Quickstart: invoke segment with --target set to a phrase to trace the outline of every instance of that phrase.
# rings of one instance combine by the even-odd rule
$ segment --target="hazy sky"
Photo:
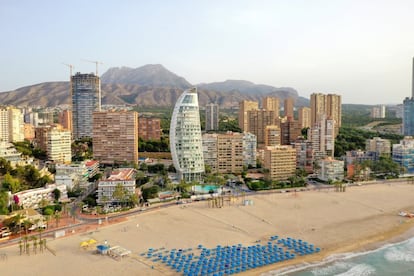
[[[62,62],[73,64],[76,70],[86,73],[95,71],[95,65],[81,59],[97,60],[105,63],[99,67],[101,73],[112,67],[126,66],[133,67],[158,63],[192,83],[223,81],[227,79],[242,79],[278,87],[287,86],[297,89],[300,96],[306,97],[315,92],[341,94],[343,103],[377,104],[382,103],[401,103],[404,98],[411,95],[412,58],[414,54],[414,1],[392,0],[387,1],[373,0],[324,0],[245,1],[239,0],[190,0],[186,1],[168,0],[137,1],[114,0],[66,1],[0,0],[0,92],[47,81],[64,81],[69,79],[69,70]]]

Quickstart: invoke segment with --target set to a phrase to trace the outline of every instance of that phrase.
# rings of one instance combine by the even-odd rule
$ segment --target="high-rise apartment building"
[[[205,114],[205,130],[208,131],[215,131],[219,130],[219,108],[218,104],[214,103],[211,103],[206,105]]]
[[[366,151],[375,152],[376,152],[378,156],[385,155],[389,156],[391,153],[391,144],[390,140],[381,138],[379,137],[374,137],[374,138],[366,140]]]
[[[296,139],[301,136],[301,129],[300,125],[298,121],[290,120],[285,121],[280,123],[281,135],[281,144],[284,145],[289,145],[293,143]]]
[[[314,158],[312,146],[312,142],[303,138],[299,138],[292,144],[296,151],[296,164],[297,168],[305,169],[304,170],[308,173],[313,173]]]
[[[198,96],[196,88],[191,88],[186,90],[181,94],[176,103],[172,115],[170,129],[170,148],[174,166],[178,174],[178,178],[187,182],[196,181],[200,181],[205,170],[204,165],[201,130],[199,110],[198,100]]]
[[[276,146],[281,144],[281,130],[279,126],[277,125],[269,125],[265,127],[265,134],[264,143],[265,147],[272,146]]]
[[[305,128],[310,128],[311,126],[311,109],[307,107],[300,107],[298,111],[298,118],[299,124],[302,129]]]
[[[286,98],[284,101],[284,116],[289,120],[293,120],[294,118],[294,99],[292,98]]]
[[[70,110],[64,110],[60,112],[58,116],[58,120],[59,124],[61,124],[63,128],[68,130],[72,131],[72,111]]]
[[[135,180],[136,170],[131,168],[121,168],[111,172],[110,176],[106,178],[99,180],[97,190],[97,203],[102,205],[111,204],[118,204],[122,203],[122,199],[115,195],[115,191],[117,186],[122,186],[122,187],[128,197],[135,194],[135,189],[136,185]]]
[[[414,59],[413,57],[412,72],[412,91],[411,98],[407,97],[404,99],[403,104],[403,131],[403,135],[408,136],[413,136],[414,134]]]
[[[247,132],[249,132],[253,134],[257,137],[257,142],[259,146],[264,146],[265,142],[265,132],[266,126],[273,125],[277,125],[278,119],[276,116],[274,111],[269,111],[264,109],[256,110],[258,109],[254,110],[251,110],[247,112],[248,123],[248,127]]]
[[[139,120],[139,125],[138,130],[139,128],[139,137],[144,140],[155,140],[159,141],[161,138],[161,119],[157,118],[151,118],[139,117],[138,122]]]
[[[327,94],[327,95],[319,93],[315,93],[311,95],[311,126],[314,126],[316,122],[321,120],[322,116],[326,116],[326,119],[335,121],[335,138],[339,132],[339,128],[341,127],[341,96],[334,94]]]
[[[248,111],[255,110],[259,109],[258,108],[258,103],[253,101],[250,101],[244,100],[239,103],[239,109],[238,120],[239,126],[242,131],[248,131],[249,127],[248,126],[248,120],[249,122],[248,115]]]
[[[274,111],[276,117],[278,118],[280,114],[280,102],[279,98],[275,97],[264,97],[262,101],[262,109],[264,109],[270,111]]]
[[[257,137],[253,134],[248,132],[244,132],[243,135],[243,156],[244,164],[247,168],[248,167],[256,168],[257,164]]]
[[[94,158],[104,164],[137,163],[138,161],[138,113],[134,111],[102,111],[93,113],[93,150]]]
[[[0,140],[4,142],[20,142],[24,140],[24,117],[21,109],[10,106],[0,107]]]
[[[57,124],[58,125],[52,125],[42,126],[35,128],[35,138],[34,140],[37,146],[46,152],[48,159],[54,162],[59,163],[70,163],[72,155],[71,152],[71,144],[72,140],[71,137],[71,131],[63,129],[61,125]]]
[[[272,180],[286,180],[290,177],[295,175],[296,169],[296,150],[290,146],[283,145],[285,146],[280,146],[266,147],[264,151],[264,167],[269,170],[269,175]]]
[[[71,131],[59,128],[50,128],[47,137],[47,147],[46,151],[49,160],[52,160],[57,163],[71,163],[72,158],[71,149],[72,138],[71,137]]]
[[[206,133],[202,135],[203,143],[203,155],[205,164],[209,166],[212,172],[226,174],[230,173],[239,174],[243,171],[243,166],[249,167],[256,167],[256,143],[255,136],[250,133],[240,133],[228,132],[226,133]]]
[[[317,160],[325,158],[327,156],[334,157],[334,147],[335,143],[334,130],[335,121],[327,119],[323,115],[320,121],[319,121],[313,126],[308,130],[308,140],[310,140],[312,144],[312,148],[314,152],[314,158]]]
[[[101,93],[100,78],[93,74],[84,74],[78,73],[71,77],[72,97],[72,120],[73,136],[75,140],[85,137],[92,137],[93,131],[93,111],[101,111]]]
[[[371,115],[370,113],[371,118],[385,118],[386,109],[385,105],[379,105],[371,108]]]

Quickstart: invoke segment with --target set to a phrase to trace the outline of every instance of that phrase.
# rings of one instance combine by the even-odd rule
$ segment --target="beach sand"
[[[322,249],[320,253],[297,258],[293,260],[249,271],[241,275],[258,275],[283,267],[318,261],[334,253],[349,252],[371,249],[389,240],[395,241],[413,233],[412,229],[414,219],[404,218],[397,215],[400,210],[414,211],[414,184],[387,184],[352,187],[341,193],[331,190],[311,191],[292,193],[257,194],[245,198],[254,201],[252,206],[241,206],[242,197],[232,202],[225,200],[223,208],[210,208],[205,201],[165,208],[157,208],[153,211],[131,216],[125,221],[117,224],[94,226],[87,231],[62,238],[48,240],[48,245],[57,255],[47,252],[20,256],[18,245],[0,248],[0,254],[7,254],[7,259],[0,260],[1,275],[162,275],[176,275],[172,270],[161,264],[150,263],[140,254],[151,248],[195,248],[200,244],[208,248],[218,245],[233,245],[241,243],[246,246],[254,244],[258,240],[265,242],[273,235],[304,240]],[[106,240],[111,246],[120,245],[133,253],[119,261],[95,254],[93,249],[81,249],[80,243],[91,238],[102,244]]]

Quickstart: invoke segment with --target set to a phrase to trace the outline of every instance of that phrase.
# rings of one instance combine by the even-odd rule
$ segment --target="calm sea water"
[[[331,276],[335,275],[344,276],[368,276],[372,275],[383,276],[395,275],[404,276],[414,275],[414,238],[395,244],[386,245],[376,250],[363,253],[351,253],[333,256],[329,257],[326,261],[318,265],[310,266],[304,270],[296,271],[293,269],[283,272],[279,271],[274,271],[262,274],[268,276],[278,275],[301,276]]]

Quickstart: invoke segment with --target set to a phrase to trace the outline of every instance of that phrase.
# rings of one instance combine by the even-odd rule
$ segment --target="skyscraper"
[[[72,117],[73,139],[79,139],[85,137],[92,137],[92,127],[93,111],[100,111],[101,107],[101,97],[100,78],[93,74],[84,74],[78,73],[71,77],[72,97]]]
[[[275,97],[264,97],[262,101],[262,108],[265,109],[269,111],[274,111],[277,118],[279,117],[280,107],[280,103],[279,98]]]
[[[258,103],[253,101],[250,101],[244,100],[239,103],[239,115],[238,113],[239,126],[242,131],[248,131],[248,111],[255,110],[259,109],[258,108]]]
[[[24,117],[21,109],[10,106],[0,107],[0,140],[4,142],[20,142],[24,140]]]
[[[287,117],[288,120],[293,120],[294,118],[294,99],[292,98],[286,98],[284,101],[284,116]]]
[[[339,128],[341,127],[341,96],[334,94],[329,94],[325,95],[320,93],[311,94],[311,126],[313,127],[316,123],[322,119],[322,116],[326,116],[325,118],[329,120],[335,120],[335,131],[334,136],[336,137],[339,132]]]
[[[205,126],[205,130],[207,131],[218,130],[219,128],[219,108],[218,104],[214,103],[211,103],[206,105],[206,112],[205,117],[206,115]]]
[[[301,128],[309,128],[311,125],[311,109],[307,107],[300,107],[298,113],[298,120]]]
[[[172,115],[170,129],[170,147],[174,166],[178,174],[179,179],[187,182],[196,181],[200,181],[205,169],[204,166],[203,152],[201,131],[199,111],[198,101],[198,97],[196,88],[191,88],[186,90],[181,94],[176,103]]]
[[[133,163],[138,163],[138,113],[134,111],[112,111],[102,112],[93,112],[93,150],[94,158],[105,164],[119,164],[124,162]]]
[[[412,80],[412,93],[411,98],[407,97],[404,99],[403,104],[403,135],[408,136],[413,136],[414,134],[414,57],[413,59]]]

